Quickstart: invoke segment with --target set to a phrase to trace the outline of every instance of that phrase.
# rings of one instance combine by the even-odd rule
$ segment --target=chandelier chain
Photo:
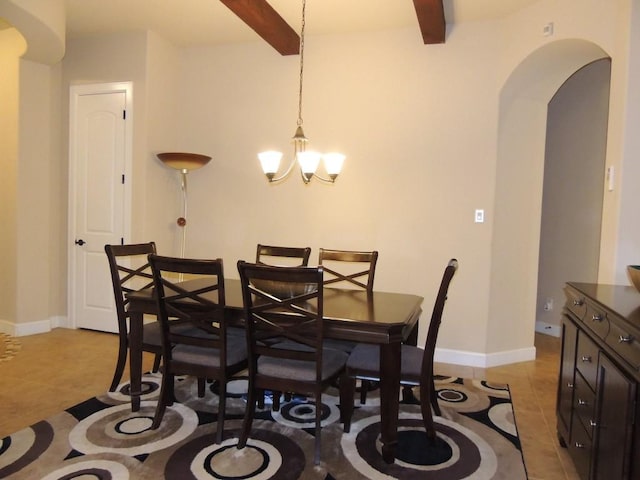
[[[302,104],[303,84],[304,62],[304,51],[305,29],[306,23],[305,18],[306,4],[306,0],[303,0],[302,5],[302,20],[300,36],[300,60],[299,83],[299,91],[298,114],[297,125],[301,127],[303,123],[302,114]]]

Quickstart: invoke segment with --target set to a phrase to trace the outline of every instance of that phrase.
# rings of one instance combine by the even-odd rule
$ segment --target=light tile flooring
[[[56,329],[48,333],[18,338],[22,346],[14,358],[0,363],[0,439],[90,397],[105,391],[110,384],[117,351],[117,339],[116,335],[80,330]],[[529,480],[577,480],[578,476],[565,450],[558,445],[555,427],[555,407],[560,345],[559,338],[536,334],[537,360],[487,369],[438,364],[435,373],[508,383],[511,389],[519,435],[522,443]],[[151,369],[152,360],[151,356],[145,358],[145,368]]]

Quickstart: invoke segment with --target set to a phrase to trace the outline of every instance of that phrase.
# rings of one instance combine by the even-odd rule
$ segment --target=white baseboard
[[[561,337],[561,329],[560,325],[552,325],[541,321],[537,321],[535,325],[535,330],[536,332],[557,337]]]
[[[536,351],[535,347],[521,349],[487,354],[483,354],[472,352],[436,348],[434,357],[434,361],[441,363],[447,363],[457,365],[486,368],[527,361],[535,360],[536,355]]]
[[[63,316],[56,316],[46,320],[42,320],[33,322],[21,323],[14,323],[4,320],[0,320],[0,332],[16,337],[45,333],[49,332],[54,328],[69,328],[67,317]]]

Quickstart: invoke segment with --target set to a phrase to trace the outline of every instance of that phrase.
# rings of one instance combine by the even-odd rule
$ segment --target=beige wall
[[[0,30],[0,66],[2,70],[0,77],[0,143],[0,201],[0,223],[2,230],[0,237],[0,303],[0,324],[13,322],[16,317],[17,305],[16,295],[17,289],[16,280],[18,269],[17,255],[18,241],[17,231],[18,223],[18,129],[19,107],[18,95],[19,81],[19,57],[24,53],[26,46],[24,39],[14,28]]]
[[[333,187],[314,183],[305,187],[294,175],[281,185],[269,185],[260,172],[255,153],[270,147],[287,151],[295,127],[298,58],[280,56],[264,43],[177,49],[153,34],[128,34],[69,42],[62,68],[62,138],[65,143],[69,84],[129,80],[134,82],[134,180],[133,241],[156,240],[161,253],[177,254],[179,176],[156,161],[155,152],[180,149],[214,156],[209,166],[189,174],[190,202],[188,256],[223,256],[228,276],[236,276],[235,260],[253,258],[256,242],[301,245],[335,248],[378,249],[381,253],[376,280],[377,288],[423,294],[425,311],[430,310],[442,270],[450,257],[458,257],[461,267],[452,285],[439,344],[440,359],[482,365],[531,358],[533,349],[546,113],[546,103],[567,77],[590,60],[609,54],[615,64],[626,64],[629,0],[597,2],[541,0],[529,9],[504,20],[455,25],[444,45],[424,46],[416,29],[308,37],[305,60],[304,121],[313,148],[346,152],[345,170]],[[612,72],[612,125],[625,124],[626,85],[633,66]],[[610,131],[609,162],[621,166],[632,158],[620,147],[626,137],[623,130]],[[602,258],[615,259],[616,240],[604,241]],[[482,225],[472,222],[475,208],[485,208],[487,221]],[[621,241],[639,245],[635,232],[619,231]],[[604,206],[607,220],[618,215],[615,200]],[[556,34],[543,38],[542,27],[553,20]],[[61,227],[52,223],[50,228],[59,236]]]

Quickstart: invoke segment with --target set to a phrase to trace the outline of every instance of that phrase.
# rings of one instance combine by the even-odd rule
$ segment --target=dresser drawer
[[[592,446],[592,442],[586,431],[579,422],[575,422],[572,429],[571,440],[568,448],[574,461],[574,464],[581,480],[588,480],[591,468]]]
[[[629,329],[622,327],[617,324],[611,324],[610,328],[610,332],[606,339],[606,343],[631,366],[636,370],[640,370],[640,338],[637,332],[633,332]]]
[[[578,320],[583,320],[587,309],[585,299],[583,295],[577,292],[570,288],[565,288],[565,293],[566,299],[565,308],[578,318]]]
[[[582,375],[591,389],[595,391],[596,385],[597,371],[598,355],[599,349],[595,343],[583,332],[579,332],[578,337],[578,341],[576,363],[576,368]]]
[[[595,333],[595,335],[603,340],[605,339],[609,332],[610,327],[610,323],[606,313],[595,306],[587,302],[585,315],[583,319],[583,324]]]
[[[589,438],[593,438],[593,431],[595,424],[595,393],[580,374],[577,374],[575,381],[574,408],[574,414],[578,417],[580,422],[589,436]]]

